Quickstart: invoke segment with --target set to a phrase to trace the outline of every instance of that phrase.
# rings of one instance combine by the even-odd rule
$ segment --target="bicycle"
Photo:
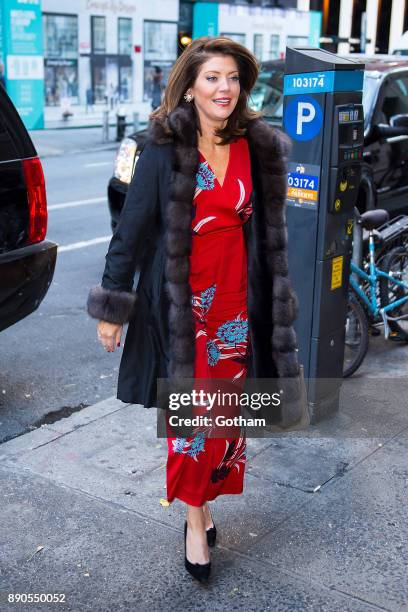
[[[381,227],[388,223],[388,214],[384,209],[365,212],[360,218],[361,226],[368,230],[368,260],[365,265],[366,271],[352,260],[349,284],[350,290],[347,308],[345,332],[345,349],[343,365],[343,377],[349,377],[359,368],[367,352],[369,343],[369,326],[373,327],[379,323],[384,323],[385,339],[390,337],[391,331],[397,339],[408,342],[408,247],[402,241],[400,246],[394,246],[388,251],[382,253],[380,268],[376,256],[375,235]]]

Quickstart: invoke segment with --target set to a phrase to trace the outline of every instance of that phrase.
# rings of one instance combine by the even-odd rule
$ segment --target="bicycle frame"
[[[385,327],[385,335],[388,339],[389,329],[388,331],[387,319],[394,320],[398,320],[407,317],[405,316],[395,318],[387,316],[388,312],[408,301],[408,295],[387,305],[383,308],[379,308],[376,291],[379,278],[386,278],[393,284],[408,290],[408,285],[394,278],[380,269],[375,264],[375,251],[374,236],[372,231],[369,232],[369,249],[370,271],[369,275],[351,261],[350,285],[364,303],[369,311],[374,316],[381,315],[383,319]],[[369,283],[369,298],[365,293],[357,282],[355,276]]]

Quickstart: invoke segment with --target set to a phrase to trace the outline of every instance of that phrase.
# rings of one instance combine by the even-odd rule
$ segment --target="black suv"
[[[365,117],[365,143],[363,159],[362,177],[357,206],[361,212],[375,208],[383,208],[396,215],[408,211],[408,60],[394,56],[374,56],[370,57],[354,54],[348,57],[365,63],[363,94],[363,102]],[[109,182],[108,197],[113,229],[115,228],[134,169],[135,164],[146,139],[146,129],[123,139],[116,157],[114,175]],[[253,90],[251,105],[255,110],[262,110],[266,120],[280,127],[282,123],[284,59],[262,63],[258,80]]]
[[[57,245],[45,240],[47,227],[47,207],[44,177],[41,163],[28,133],[4,88],[0,84],[0,331],[12,325],[37,309],[45,295],[52,280],[56,261]]]

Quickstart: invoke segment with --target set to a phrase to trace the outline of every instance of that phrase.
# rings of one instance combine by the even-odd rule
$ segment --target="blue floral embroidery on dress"
[[[183,453],[186,440],[186,439],[182,437],[178,437],[174,440],[172,440],[173,448],[173,452],[176,453]]]
[[[228,344],[233,344],[246,341],[248,330],[248,321],[239,319],[234,320],[228,321],[219,327],[216,334],[219,338]]]
[[[201,303],[202,307],[208,310],[210,307],[213,301],[215,293],[216,288],[216,284],[213,284],[213,285],[209,287],[201,293],[201,297],[202,301]]]
[[[213,301],[215,293],[216,288],[216,284],[214,284],[209,287],[198,294],[192,294],[191,298],[191,302],[192,306],[196,308],[195,314],[202,319],[209,310]]]
[[[206,190],[210,190],[214,188],[214,182],[215,176],[211,169],[208,166],[207,162],[201,162],[199,165],[198,171],[196,174],[196,181],[198,189]]]
[[[204,444],[205,436],[204,432],[200,432],[195,435],[193,439],[189,441],[183,437],[176,437],[176,439],[172,440],[173,450],[174,453],[186,454],[196,459],[197,453],[204,451]]]
[[[208,340],[206,345],[208,358],[208,362],[210,366],[213,366],[217,364],[220,358],[220,351],[216,344],[214,340]]]
[[[197,457],[195,456],[200,452],[204,451],[204,438],[205,440],[204,432],[199,432],[194,438],[191,443],[190,449],[187,452],[187,454],[193,457]]]

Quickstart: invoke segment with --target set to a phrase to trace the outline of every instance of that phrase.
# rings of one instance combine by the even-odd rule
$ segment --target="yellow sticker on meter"
[[[332,290],[342,287],[342,282],[343,260],[343,256],[338,256],[340,257],[335,257],[332,261],[331,289]]]

